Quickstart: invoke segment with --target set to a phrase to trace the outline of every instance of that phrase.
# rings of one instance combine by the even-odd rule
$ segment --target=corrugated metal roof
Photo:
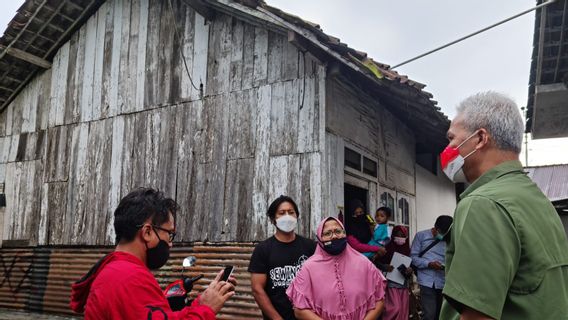
[[[552,202],[564,200],[568,199],[568,164],[562,164],[556,165],[530,167],[526,167],[525,170],[529,176]]]

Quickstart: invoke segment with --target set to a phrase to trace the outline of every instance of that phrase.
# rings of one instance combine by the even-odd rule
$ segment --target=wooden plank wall
[[[342,157],[337,157],[338,152],[342,154],[344,147],[350,145],[377,159],[379,163],[379,178],[373,181],[361,180],[367,183],[369,191],[371,210],[379,206],[379,185],[411,195],[415,195],[415,140],[412,131],[400,120],[395,117],[379,102],[357,89],[352,87],[338,79],[334,79],[327,82],[326,136],[326,168],[328,174],[326,186],[330,196],[324,200],[326,209],[337,214],[339,207],[345,206],[343,199],[344,171],[344,162]]]
[[[287,37],[221,14],[212,21],[207,21],[180,0],[172,2],[183,41],[176,39],[167,0],[112,0],[105,3],[56,54],[51,68],[34,79],[0,116],[0,183],[5,182],[7,199],[4,240],[29,240],[29,245],[106,245],[114,243],[113,212],[121,197],[137,186],[152,186],[177,199],[181,206],[177,223],[181,241],[252,241],[264,239],[273,231],[264,214],[269,202],[280,194],[288,194],[297,199],[302,213],[299,232],[309,234],[321,217],[323,191],[321,165],[325,131],[325,67],[308,53],[303,53],[287,41]],[[192,80],[186,74],[180,51],[182,47]]]

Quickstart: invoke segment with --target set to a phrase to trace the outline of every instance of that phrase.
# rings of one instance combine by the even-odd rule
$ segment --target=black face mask
[[[328,254],[333,255],[337,255],[344,251],[346,247],[347,243],[347,238],[341,238],[339,239],[334,239],[330,241],[322,242],[323,246],[322,247]]]
[[[353,218],[353,222],[359,224],[365,223],[367,222],[366,218],[364,214],[361,215],[357,216],[354,216]]]
[[[161,268],[165,264],[169,258],[170,250],[168,243],[160,238],[158,234],[154,228],[152,228],[156,234],[159,240],[159,242],[156,247],[152,248],[148,248],[147,244],[146,242],[147,253],[147,257],[146,264],[149,269],[154,270]]]

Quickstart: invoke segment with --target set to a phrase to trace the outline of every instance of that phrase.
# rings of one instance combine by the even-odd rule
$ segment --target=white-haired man
[[[451,239],[446,252],[446,282],[443,290],[444,298],[440,319],[568,319],[568,241],[558,215],[550,202],[537,187],[524,173],[518,158],[521,148],[524,125],[519,110],[510,98],[496,92],[487,92],[474,95],[464,100],[457,108],[458,114],[453,120],[447,134],[450,143],[441,155],[442,169],[455,182],[470,182],[469,186],[461,195],[455,213]]]

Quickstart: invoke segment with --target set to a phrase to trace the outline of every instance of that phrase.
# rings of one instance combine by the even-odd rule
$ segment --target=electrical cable
[[[194,89],[199,91],[200,93],[200,98],[204,97],[203,96],[203,93],[202,86],[199,88],[196,87],[190,74],[185,55],[183,51],[183,41],[184,39],[180,36],[176,19],[171,0],[168,0],[169,7],[174,27],[174,31],[175,35],[180,43],[179,48],[185,68],[187,74],[191,83]]]
[[[513,16],[491,25],[475,32],[448,43],[432,50],[400,63],[390,68],[390,69],[394,69],[436,52],[440,50],[460,42],[481,33],[507,22],[523,15],[530,12],[545,6],[547,6],[555,2],[557,0],[549,0],[537,6],[522,12]]]

